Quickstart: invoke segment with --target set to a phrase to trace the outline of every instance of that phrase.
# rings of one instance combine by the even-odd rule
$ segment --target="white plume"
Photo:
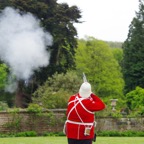
[[[49,63],[49,59],[50,55],[46,50],[47,46],[53,45],[52,44],[52,36],[41,27],[40,26],[40,21],[35,17],[32,14],[28,13],[21,15],[20,16],[19,11],[9,7],[7,7],[1,12],[0,17],[0,59],[2,60],[10,66],[12,75],[15,75],[18,80],[20,79],[27,80],[32,75],[34,70],[38,69],[40,67],[47,66]]]

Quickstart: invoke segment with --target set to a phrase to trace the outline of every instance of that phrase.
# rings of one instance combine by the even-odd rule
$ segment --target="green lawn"
[[[66,137],[29,137],[31,138],[25,137],[14,137],[12,138],[0,138],[0,144],[67,144],[67,140]],[[144,144],[144,138],[142,137],[98,137],[97,140],[97,142],[92,143],[94,144]]]

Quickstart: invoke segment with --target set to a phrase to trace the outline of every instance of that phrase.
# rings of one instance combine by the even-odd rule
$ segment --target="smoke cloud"
[[[10,66],[10,68],[12,76],[10,76],[11,78],[14,74],[17,80],[23,79],[21,80],[28,80],[33,73],[33,71],[41,67],[46,66],[49,64],[49,59],[50,55],[46,50],[47,46],[53,45],[52,44],[52,36],[41,27],[40,26],[40,21],[33,16],[32,14],[28,13],[21,15],[20,16],[19,11],[9,7],[6,7],[0,14],[0,59]],[[8,90],[10,91],[9,88],[15,89],[12,87],[14,86],[9,86]]]

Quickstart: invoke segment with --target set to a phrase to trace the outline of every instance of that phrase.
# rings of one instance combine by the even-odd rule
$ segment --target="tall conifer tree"
[[[135,89],[136,86],[139,86],[144,88],[144,0],[139,0],[139,12],[136,12],[136,17],[134,18],[133,19],[129,27],[129,31],[128,36],[126,40],[123,45],[124,55],[123,67],[123,71],[125,83],[125,93],[130,92],[130,91]]]

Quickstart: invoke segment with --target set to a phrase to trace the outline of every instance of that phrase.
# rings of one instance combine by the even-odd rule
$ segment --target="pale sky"
[[[129,29],[129,25],[131,24],[132,19],[136,16],[135,12],[139,10],[138,5],[139,7],[139,0],[58,0],[58,3],[66,2],[69,6],[76,5],[82,12],[82,17],[81,21],[86,21],[80,24],[75,24],[78,34],[78,38],[83,38],[86,36],[92,36],[96,38],[97,39],[108,41],[115,41],[122,42],[126,40]]]

